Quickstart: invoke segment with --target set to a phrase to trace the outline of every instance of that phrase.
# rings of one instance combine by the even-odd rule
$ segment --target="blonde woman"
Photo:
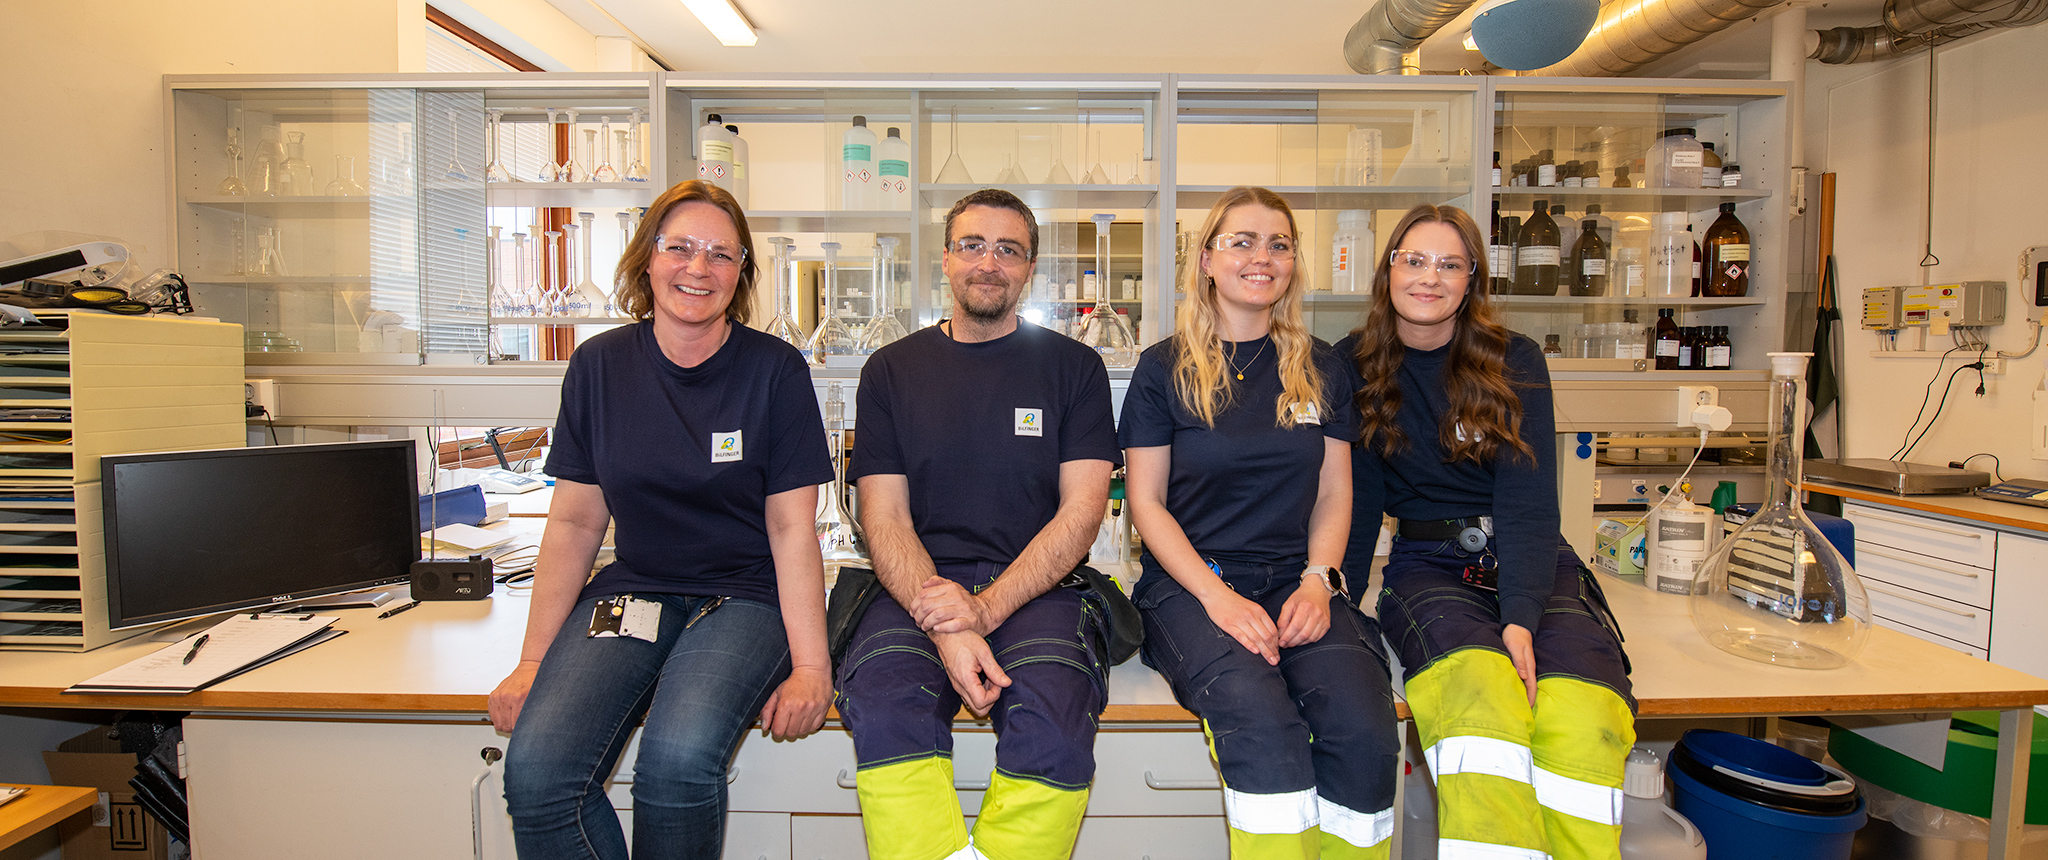
[[[1378,628],[1343,597],[1342,561],[1350,522],[1350,444],[1355,434],[1342,359],[1308,332],[1300,315],[1305,279],[1297,276],[1298,229],[1286,201],[1265,188],[1238,187],[1223,194],[1204,222],[1199,265],[1191,270],[1175,334],[1143,353],[1125,402],[1118,438],[1125,451],[1131,513],[1145,546],[1135,598],[1145,621],[1144,661],[1168,679],[1179,702],[1201,718],[1223,780],[1231,852],[1234,857],[1387,857],[1399,744]]]

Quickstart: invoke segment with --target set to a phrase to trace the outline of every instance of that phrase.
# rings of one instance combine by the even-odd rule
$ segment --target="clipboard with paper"
[[[193,692],[346,633],[331,626],[338,620],[334,616],[250,614],[236,614],[204,631],[66,689],[65,693],[182,694]]]

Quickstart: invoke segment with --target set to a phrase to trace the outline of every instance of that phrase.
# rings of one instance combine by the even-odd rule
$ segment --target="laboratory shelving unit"
[[[0,650],[86,650],[130,637],[148,629],[108,630],[99,458],[113,454],[234,447],[244,444],[242,328],[233,324],[81,313],[69,315],[69,327],[60,331],[0,329],[0,408],[64,410],[65,420],[0,420],[0,563]]]

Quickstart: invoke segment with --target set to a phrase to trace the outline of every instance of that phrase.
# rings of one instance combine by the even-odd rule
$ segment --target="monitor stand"
[[[311,599],[289,605],[289,611],[299,612],[382,607],[409,596],[409,586],[401,586],[392,590],[372,590],[347,593]]]
[[[149,634],[150,641],[168,643],[181,641],[193,634],[212,627],[236,613],[224,613],[204,616],[183,621],[170,623]]]

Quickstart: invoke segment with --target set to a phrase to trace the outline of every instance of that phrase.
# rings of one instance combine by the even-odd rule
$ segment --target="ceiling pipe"
[[[1779,0],[1628,0],[1610,3],[1602,9],[1599,19],[1578,50],[1558,64],[1521,74],[1543,76],[1616,76],[1625,74],[1783,2]]]
[[[1420,74],[1419,63],[1415,53],[1425,40],[1463,13],[1476,0],[1378,0],[1347,33],[1343,49],[1346,62],[1353,70],[1363,74]]]
[[[1900,56],[1990,30],[2028,26],[2048,21],[2048,0],[1997,0],[1991,4],[1966,0],[1922,0],[1901,6],[1893,0],[1886,0],[1883,23],[1859,28],[1840,27],[1814,32],[1808,37],[1807,57],[1829,64],[1853,64]],[[1980,20],[1968,20],[1988,13],[1996,16]],[[1901,25],[1909,23],[1920,25],[1909,28]]]

